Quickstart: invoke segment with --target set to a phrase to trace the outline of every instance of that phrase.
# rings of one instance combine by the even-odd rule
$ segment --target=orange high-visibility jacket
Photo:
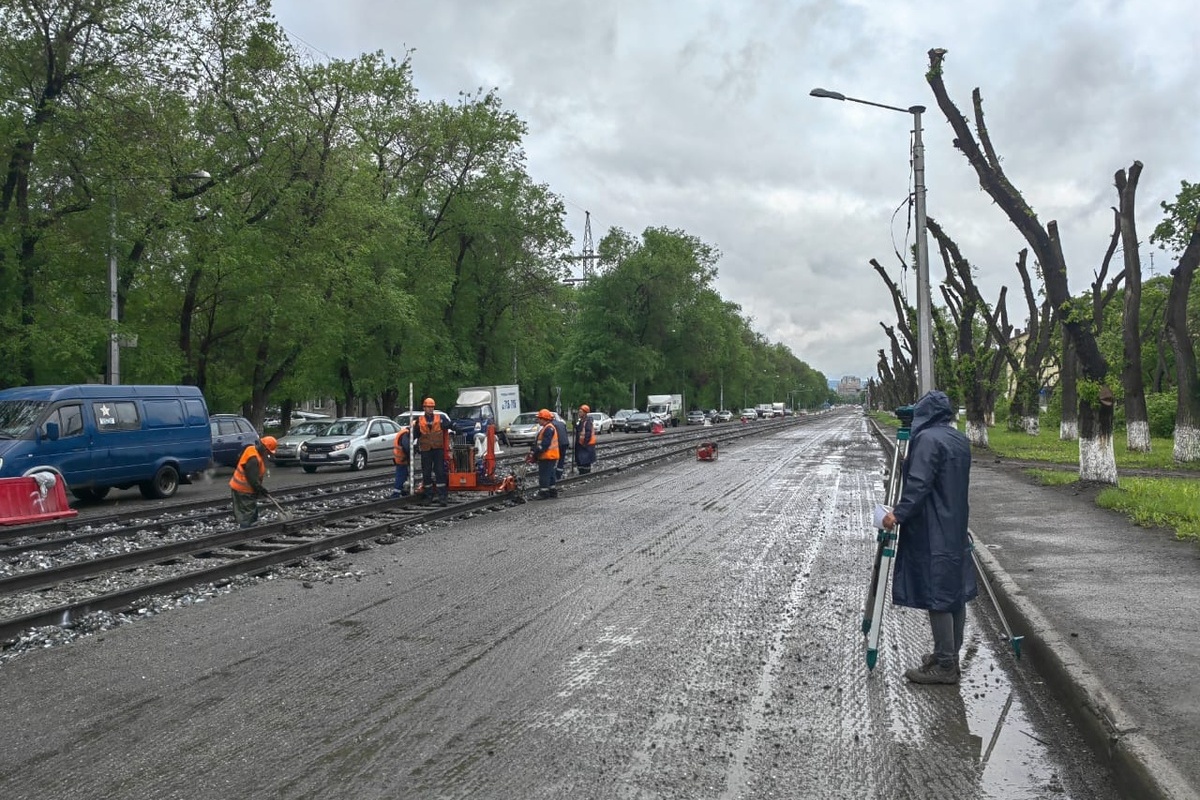
[[[545,449],[538,453],[538,460],[552,460],[557,461],[560,456],[557,430],[552,423],[546,423],[538,433],[538,439],[539,445],[546,444]],[[543,438],[548,430],[551,438],[547,439]]]
[[[256,446],[252,444],[247,446],[240,457],[233,475],[229,483],[230,488],[234,491],[245,494],[255,494],[256,490],[249,481],[245,469],[246,464],[253,459],[258,461],[258,473],[260,480],[265,473],[265,463]]]
[[[408,442],[410,431],[409,427],[402,427],[395,437],[393,449],[393,461],[395,465],[403,465],[408,463],[409,451]]]

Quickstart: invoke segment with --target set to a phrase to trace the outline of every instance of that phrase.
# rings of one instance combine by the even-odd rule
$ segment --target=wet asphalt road
[[[844,413],[723,447],[716,462],[691,461],[566,490],[561,498],[445,526],[346,558],[348,577],[309,585],[281,578],[61,647],[18,658],[0,669],[0,796],[7,798],[892,798],[1114,798],[1111,782],[1031,671],[1009,655],[984,599],[970,606],[962,686],[910,687],[901,675],[930,645],[924,613],[889,608],[880,665],[870,674],[865,667],[859,612],[874,546],[869,511],[882,494],[882,457],[860,416]]]

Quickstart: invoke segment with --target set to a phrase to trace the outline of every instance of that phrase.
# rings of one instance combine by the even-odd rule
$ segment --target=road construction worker
[[[450,420],[444,413],[435,410],[435,401],[428,397],[423,400],[423,414],[415,419],[414,428],[421,457],[423,495],[425,502],[433,502],[436,488],[439,506],[447,506],[448,478],[446,466],[445,437],[450,430]]]
[[[238,460],[234,473],[229,483],[232,492],[233,512],[236,521],[242,529],[250,528],[258,521],[258,497],[270,498],[262,482],[266,474],[266,457],[275,453],[277,442],[274,436],[265,436],[245,448]]]
[[[583,404],[579,410],[579,415],[575,425],[574,459],[578,472],[582,474],[588,474],[596,458],[596,452],[595,448],[597,439],[593,420],[589,417],[590,409],[589,405]]]
[[[539,429],[531,448],[531,455],[538,465],[539,491],[534,499],[543,500],[557,497],[558,493],[555,487],[557,466],[560,455],[558,436],[553,413],[543,407],[537,414]]]
[[[555,474],[556,482],[562,480],[565,475],[566,469],[566,462],[568,453],[571,448],[571,441],[570,432],[565,421],[557,415],[553,415],[552,423],[556,430],[559,447],[559,454],[558,461],[555,468]]]
[[[390,497],[392,499],[410,495],[408,484],[410,472],[411,431],[409,427],[405,426],[399,430],[394,439],[393,448],[393,462],[395,466],[395,485]]]

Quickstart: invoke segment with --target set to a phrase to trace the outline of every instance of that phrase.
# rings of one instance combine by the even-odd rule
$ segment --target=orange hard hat
[[[590,412],[590,407],[586,404],[584,404],[580,406],[580,411],[585,414],[591,413]]]
[[[269,452],[274,453],[277,447],[277,441],[275,437],[267,435],[261,438],[261,443]]]
[[[425,407],[433,407],[436,405],[434,399],[430,397],[424,398],[423,405]]]
[[[537,418],[543,420],[553,420],[553,414],[548,409],[542,408],[537,413]]]

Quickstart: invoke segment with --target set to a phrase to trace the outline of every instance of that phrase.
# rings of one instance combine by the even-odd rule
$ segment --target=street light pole
[[[934,388],[932,330],[932,309],[928,259],[925,174],[921,116],[926,109],[920,105],[911,106],[907,109],[846,96],[840,93],[814,87],[810,92],[810,96],[853,102],[911,114],[914,122],[913,159],[916,230],[917,316],[917,350],[918,394],[922,396]]]
[[[117,203],[115,186],[110,193],[109,238],[109,277],[110,315],[111,329],[109,339],[109,385],[120,385],[120,355],[117,325],[119,320],[118,295],[118,274],[116,248],[116,215]]]
[[[114,182],[110,191],[109,235],[109,259],[108,259],[111,331],[109,341],[109,385],[120,385],[120,338],[118,334],[119,316],[119,288],[116,232],[117,210],[117,196],[116,183]],[[205,170],[201,169],[185,175],[179,176],[176,180],[208,181],[213,177]]]

